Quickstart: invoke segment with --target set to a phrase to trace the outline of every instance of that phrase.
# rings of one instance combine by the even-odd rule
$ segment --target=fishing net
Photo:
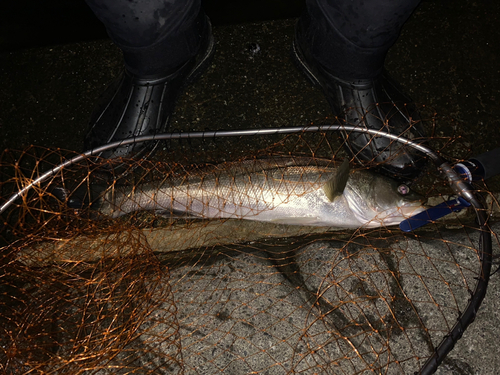
[[[203,220],[187,217],[165,217],[142,211],[112,219],[92,209],[72,206],[70,197],[75,193],[88,197],[96,183],[107,187],[134,186],[139,189],[147,183],[175,177],[214,173],[235,166],[234,161],[282,157],[309,158],[311,163],[326,159],[342,159],[346,157],[335,133],[317,133],[254,139],[250,158],[247,137],[166,143],[157,160],[144,161],[120,160],[120,173],[115,173],[110,161],[93,157],[62,169],[42,183],[36,185],[16,200],[2,216],[0,267],[0,369],[3,374],[214,374],[218,373],[307,374],[410,374],[420,370],[442,341],[451,337],[454,343],[461,335],[450,334],[458,321],[464,330],[472,317],[463,317],[469,302],[482,294],[475,289],[479,279],[486,288],[480,232],[473,208],[449,215],[408,234],[396,227],[345,229],[301,226],[232,219]],[[74,156],[71,152],[32,147],[22,151],[4,151],[0,161],[2,203],[46,171]],[[432,205],[448,200],[451,190],[431,164],[412,187],[429,198]],[[430,145],[436,150],[466,158],[468,150],[458,137],[440,137],[434,132]],[[497,203],[484,185],[476,186],[486,199],[486,208],[492,210]],[[54,187],[63,188],[69,194],[62,200]]]

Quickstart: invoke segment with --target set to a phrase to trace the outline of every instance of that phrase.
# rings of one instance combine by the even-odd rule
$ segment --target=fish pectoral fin
[[[323,191],[331,203],[339,196],[342,195],[347,183],[349,176],[350,171],[349,162],[346,158],[336,172],[335,175],[330,178],[323,187]]]
[[[274,219],[270,222],[277,224],[298,225],[312,225],[318,222],[318,218],[316,217],[285,217],[287,218],[282,218]]]

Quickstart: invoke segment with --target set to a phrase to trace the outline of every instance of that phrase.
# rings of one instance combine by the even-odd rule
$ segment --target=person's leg
[[[200,0],[148,0],[136,1],[114,0],[86,0],[88,4],[97,16],[104,24],[110,37],[123,53],[125,69],[122,75],[115,80],[101,97],[98,104],[91,117],[89,132],[86,137],[84,146],[86,150],[119,140],[141,135],[158,133],[165,131],[177,97],[184,86],[192,81],[207,66],[214,49],[214,45],[209,22],[201,10]],[[138,144],[131,146],[124,146],[100,155],[104,157],[132,156],[137,157],[143,156],[146,151],[151,151],[153,144],[145,145]]]
[[[322,87],[335,115],[344,117],[348,125],[359,125],[412,138],[424,136],[420,126],[414,124],[418,118],[418,114],[408,97],[401,90],[383,71],[384,60],[389,49],[394,43],[399,35],[401,28],[418,4],[418,0],[391,1],[387,0],[368,1],[356,0],[307,0],[307,9],[301,17],[297,25],[293,49],[293,56],[301,69],[314,83]],[[349,134],[344,134],[347,146],[360,162],[386,161],[383,168],[388,172],[407,178],[414,177],[425,162],[418,153],[382,137],[373,138],[368,135],[353,132]]]

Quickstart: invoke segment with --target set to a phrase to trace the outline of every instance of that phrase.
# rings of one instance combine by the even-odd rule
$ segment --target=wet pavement
[[[448,150],[450,156],[459,158],[481,153],[500,146],[500,33],[497,28],[500,11],[500,2],[463,1],[426,1],[417,10],[405,27],[399,40],[391,50],[386,62],[387,69],[428,112],[437,114],[438,121],[432,131],[434,136],[458,136],[462,140]],[[297,126],[323,121],[331,113],[320,91],[310,85],[295,68],[289,57],[295,19],[220,26],[214,28],[218,51],[208,71],[180,97],[171,125],[172,129],[184,131],[193,130]],[[95,41],[40,47],[2,53],[0,59],[0,148],[22,149],[32,144],[47,147],[81,151],[90,113],[96,100],[107,84],[121,69],[120,53],[109,40]],[[500,288],[499,275],[494,275],[485,302],[475,322],[450,356],[453,360],[439,373],[446,374],[496,374],[498,364],[498,345],[496,339],[500,334],[498,315]],[[490,186],[497,193],[499,177],[492,179]]]

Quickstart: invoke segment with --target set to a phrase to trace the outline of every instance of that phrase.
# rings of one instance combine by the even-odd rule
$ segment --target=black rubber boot
[[[311,22],[310,18],[307,14],[298,22],[292,49],[292,57],[295,63],[311,82],[322,89],[335,115],[349,125],[384,131],[396,135],[411,139],[424,139],[424,133],[418,112],[412,101],[392,79],[380,68],[383,64],[385,53],[374,51],[373,62],[370,61],[369,53],[363,55],[359,52],[360,58],[356,61],[367,60],[358,68],[355,62],[345,69],[355,71],[347,73],[355,75],[356,70],[363,71],[359,74],[369,78],[357,79],[340,79],[316,59],[310,49],[312,38],[318,47],[317,35],[313,31],[303,29],[319,27]],[[419,174],[426,162],[422,154],[409,147],[385,137],[374,136],[358,132],[342,132],[347,150],[364,166],[378,165],[386,174],[405,180],[411,180]],[[352,52],[353,47],[349,46],[350,50],[339,51],[343,59],[349,60],[349,54],[356,55],[357,51]],[[371,62],[376,68],[364,68]],[[372,78],[369,73],[371,69],[375,71]]]
[[[162,133],[167,129],[170,117],[174,109],[176,100],[179,95],[186,86],[191,83],[208,67],[214,52],[214,41],[209,20],[203,15],[204,23],[201,44],[198,54],[173,70],[165,73],[144,77],[135,75],[126,69],[108,88],[101,97],[91,117],[90,128],[84,142],[85,151],[111,142],[139,136]],[[149,142],[123,146],[98,154],[105,158],[129,157],[142,158],[151,154],[159,142]]]

